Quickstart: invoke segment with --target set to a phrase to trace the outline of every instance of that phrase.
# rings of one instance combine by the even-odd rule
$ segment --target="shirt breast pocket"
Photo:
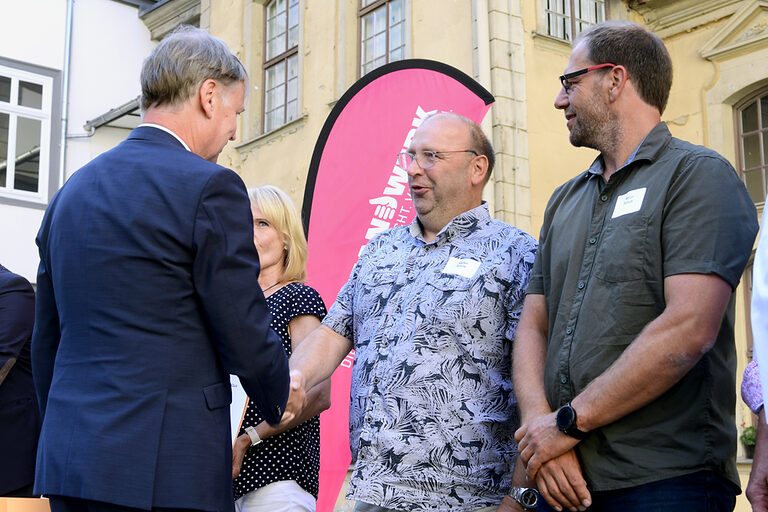
[[[608,221],[609,223],[602,233],[595,264],[594,275],[605,282],[617,283],[641,279],[645,277],[648,263],[647,256],[649,218],[639,214],[629,214]]]
[[[395,292],[396,282],[398,275],[397,271],[387,270],[374,270],[376,271],[367,272],[360,274],[359,287],[355,307],[355,311],[365,312],[365,315],[375,315],[385,307],[390,298]]]
[[[438,272],[428,282],[426,296],[422,298],[422,303],[419,309],[427,322],[434,324],[443,324],[457,327],[460,321],[475,312],[468,310],[470,305],[466,303],[474,279]]]

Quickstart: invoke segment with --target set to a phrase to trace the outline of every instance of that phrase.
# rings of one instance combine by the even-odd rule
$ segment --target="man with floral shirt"
[[[493,148],[477,124],[459,115],[443,113],[428,117],[417,130],[408,151],[400,155],[400,166],[408,172],[411,196],[418,215],[411,225],[387,230],[368,243],[323,324],[292,354],[293,397],[329,376],[352,348],[356,349],[351,391],[350,426],[354,470],[346,497],[357,501],[356,512],[411,511],[459,511],[495,510],[513,483],[512,467],[518,450],[512,435],[519,421],[512,386],[510,353],[537,245],[533,237],[503,222],[491,219],[481,194],[494,164]]]

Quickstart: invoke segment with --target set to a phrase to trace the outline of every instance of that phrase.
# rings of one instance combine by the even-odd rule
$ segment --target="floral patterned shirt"
[[[763,406],[763,400],[762,389],[757,361],[755,360],[749,363],[744,372],[741,388],[742,399],[756,415]]]
[[[385,507],[413,511],[468,511],[498,504],[509,489],[517,447],[512,434],[520,424],[511,381],[511,349],[537,247],[535,238],[501,221],[490,219],[486,203],[454,218],[430,244],[424,241],[418,221],[383,232],[368,243],[323,324],[354,342],[355,356],[351,385],[350,440],[354,466],[347,498]]]

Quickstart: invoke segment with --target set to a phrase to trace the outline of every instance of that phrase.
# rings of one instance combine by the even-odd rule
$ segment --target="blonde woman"
[[[274,427],[265,422],[257,408],[249,401],[239,435],[233,448],[233,468],[235,507],[238,512],[314,511],[318,489],[319,459],[319,413],[330,407],[330,381],[326,381],[311,390],[307,395],[308,409],[291,422]],[[254,242],[259,254],[261,269],[258,281],[267,299],[268,306],[273,318],[271,327],[282,339],[284,348],[289,356],[305,336],[319,325],[327,311],[317,291],[303,283],[306,277],[307,243],[297,211],[291,199],[281,190],[271,185],[249,190],[254,224]]]

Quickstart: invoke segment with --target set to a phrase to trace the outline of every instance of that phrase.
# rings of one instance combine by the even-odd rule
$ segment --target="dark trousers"
[[[696,473],[663,480],[625,489],[611,491],[591,492],[593,506],[586,509],[590,512],[664,512],[673,511],[696,512],[732,512],[735,506],[737,490],[735,486],[712,471],[704,471]],[[536,510],[540,512],[555,512],[543,499]]]
[[[148,512],[144,509],[134,508],[104,502],[59,496],[49,496],[49,501],[51,512]],[[182,512],[182,509],[176,508],[151,508],[155,512]],[[183,510],[190,512],[203,512],[201,511],[190,511],[188,508]]]

